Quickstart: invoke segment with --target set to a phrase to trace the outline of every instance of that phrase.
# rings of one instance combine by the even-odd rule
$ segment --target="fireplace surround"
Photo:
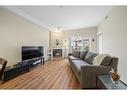
[[[54,49],[52,50],[53,56],[53,58],[62,58],[62,49]]]
[[[51,51],[51,59],[53,59],[64,58],[64,49],[62,48],[52,48]]]

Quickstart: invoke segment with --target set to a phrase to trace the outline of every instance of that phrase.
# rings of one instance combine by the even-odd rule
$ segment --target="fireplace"
[[[62,58],[62,49],[52,49],[53,53],[53,58]]]

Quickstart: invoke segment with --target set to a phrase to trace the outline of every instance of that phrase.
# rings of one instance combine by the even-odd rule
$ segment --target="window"
[[[91,50],[91,37],[90,36],[86,36],[82,37],[83,36],[80,36],[76,37],[71,37],[71,50],[77,50],[79,51],[84,50]]]

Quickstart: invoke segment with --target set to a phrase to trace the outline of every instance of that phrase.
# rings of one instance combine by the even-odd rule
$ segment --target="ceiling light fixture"
[[[51,29],[50,30],[50,31],[55,32],[61,32],[61,28],[59,27]]]
[[[61,32],[60,27],[57,27],[55,30],[55,32]]]
[[[60,30],[60,27],[57,27],[57,30]]]

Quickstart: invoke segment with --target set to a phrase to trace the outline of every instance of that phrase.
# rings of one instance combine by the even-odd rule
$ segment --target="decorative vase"
[[[111,77],[112,81],[114,84],[118,84],[120,79],[120,75],[118,74],[118,70],[116,69],[112,69],[111,73]]]
[[[61,43],[59,43],[59,39],[56,39],[56,44],[57,46]]]

